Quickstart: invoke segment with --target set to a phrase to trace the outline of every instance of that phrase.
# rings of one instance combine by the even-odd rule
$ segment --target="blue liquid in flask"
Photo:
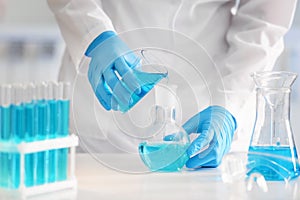
[[[139,153],[143,161],[148,168],[152,171],[170,172],[179,171],[182,169],[188,159],[188,156],[186,152],[188,146],[187,144],[165,143],[160,143],[148,144],[144,142],[139,145]]]
[[[124,102],[129,102],[127,103],[122,103],[118,98],[117,100],[119,104],[120,108],[119,106],[120,111],[124,113],[128,111],[129,110],[141,100],[156,84],[168,75],[167,73],[150,73],[144,72],[137,70],[133,70],[133,74],[137,77],[138,83],[142,86],[141,88],[141,92],[138,94],[137,94],[133,92],[130,97],[130,100]],[[125,84],[121,85],[128,89],[128,91],[130,91]]]
[[[298,176],[299,176],[299,166],[297,153],[295,148],[291,149],[290,147],[274,146],[250,146],[248,156],[248,164],[247,166],[248,170],[247,174],[248,176],[255,172],[262,174],[266,180],[275,181],[290,180]]]

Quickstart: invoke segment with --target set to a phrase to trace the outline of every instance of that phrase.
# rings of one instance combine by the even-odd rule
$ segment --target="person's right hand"
[[[101,34],[91,43],[86,52],[85,55],[91,58],[88,73],[88,78],[98,100],[106,110],[120,110],[120,106],[129,107],[133,103],[131,97],[133,92],[138,95],[142,92],[141,87],[142,87],[133,72],[133,70],[140,64],[140,60],[113,31],[106,31]]]

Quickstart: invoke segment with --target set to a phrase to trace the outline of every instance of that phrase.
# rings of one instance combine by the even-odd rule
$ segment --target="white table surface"
[[[228,199],[232,200],[239,199],[300,199],[300,179],[291,182],[287,185],[283,182],[268,182],[268,192],[263,192],[260,188],[255,187],[250,191],[247,190],[247,181],[242,181],[234,183],[223,183],[221,175],[221,171],[219,168],[211,169],[204,169],[193,171],[183,170],[182,172],[170,173],[140,173],[136,174],[123,172],[118,171],[105,166],[97,161],[88,154],[76,154],[76,174],[79,188],[75,191],[63,191],[30,198],[28,199],[39,199],[44,200],[48,199],[63,200],[90,200],[109,199],[133,200],[176,199],[198,200],[203,199]],[[118,165],[119,168],[139,165],[135,159],[132,159],[125,155],[115,154],[106,154],[102,156],[106,163],[108,162],[112,165]]]

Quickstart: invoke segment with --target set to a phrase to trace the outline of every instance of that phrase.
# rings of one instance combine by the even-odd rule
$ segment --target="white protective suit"
[[[113,30],[118,33],[148,27],[160,28],[179,32],[191,38],[203,46],[216,64],[224,82],[226,98],[226,108],[237,118],[238,128],[238,138],[232,145],[239,145],[245,149],[249,143],[255,115],[254,85],[250,75],[253,71],[271,70],[284,47],[283,37],[287,32],[291,25],[296,5],[296,0],[243,0],[239,1],[225,0],[97,0],[48,0],[48,3],[56,18],[67,47],[61,67],[60,79],[74,82],[79,65],[89,44],[101,33],[108,30]],[[73,111],[83,125],[77,126],[76,122],[71,121],[71,125],[80,133],[88,133],[97,138],[102,138],[98,145],[102,151],[113,151],[126,148],[125,146],[130,146],[130,141],[120,135],[112,133],[101,135],[97,124],[97,120],[83,114],[76,115],[76,113],[85,113],[77,110],[93,109],[91,104],[86,102],[86,98],[91,98],[93,93],[86,77],[77,80],[76,93],[74,97],[76,102]],[[183,121],[200,111],[183,112]],[[110,142],[105,142],[108,136]],[[238,9],[236,15],[234,9]],[[203,108],[209,105],[202,105]]]

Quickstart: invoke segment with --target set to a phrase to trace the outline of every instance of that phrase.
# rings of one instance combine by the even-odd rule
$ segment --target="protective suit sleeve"
[[[247,115],[241,116],[241,109],[245,106],[251,95],[255,94],[253,91],[254,85],[250,75],[253,71],[271,70],[280,54],[282,53],[284,46],[283,41],[283,37],[287,32],[291,25],[295,10],[297,0],[288,0],[284,1],[280,0],[241,0],[236,15],[232,15],[232,22],[227,32],[226,38],[229,48],[217,61],[223,81],[226,99],[226,105],[224,105],[236,118],[239,125],[238,130],[242,128],[247,128],[247,131],[252,131],[240,119],[247,119]],[[252,110],[255,112],[255,108]],[[216,88],[221,88],[217,86]]]
[[[48,0],[48,4],[50,8],[54,14],[57,22],[59,26],[67,47],[69,53],[75,66],[78,68],[80,62],[86,50],[91,42],[100,34],[105,31],[114,31],[114,28],[112,22],[102,9],[100,1],[88,0]]]

